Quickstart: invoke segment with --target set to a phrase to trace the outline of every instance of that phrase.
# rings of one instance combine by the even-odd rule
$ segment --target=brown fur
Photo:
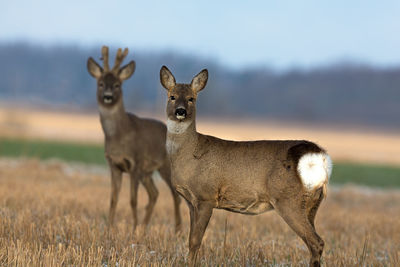
[[[122,96],[122,82],[127,79],[133,74],[136,64],[132,61],[121,68],[119,67],[129,50],[118,49],[114,67],[110,71],[108,63],[108,49],[105,45],[102,50],[104,65],[104,71],[92,58],[88,59],[87,67],[90,74],[97,79],[97,98],[100,114],[100,119],[105,137],[105,155],[111,171],[112,186],[109,216],[109,224],[113,225],[122,179],[122,173],[126,172],[130,175],[131,185],[131,204],[133,216],[134,229],[137,225],[137,194],[139,182],[143,184],[148,193],[149,199],[143,224],[148,224],[159,193],[152,180],[152,173],[157,170],[170,187],[174,199],[176,231],[180,229],[181,221],[179,209],[180,197],[172,186],[170,166],[165,147],[166,135],[166,128],[163,123],[155,120],[140,118],[125,111]]]
[[[168,91],[167,115],[168,119],[167,148],[171,161],[173,182],[178,192],[186,199],[189,206],[191,220],[189,242],[189,261],[191,266],[195,264],[202,238],[214,208],[223,209],[244,214],[255,215],[274,209],[304,241],[310,250],[311,256],[310,265],[319,266],[324,243],[315,230],[314,223],[314,218],[320,203],[323,199],[324,191],[320,188],[310,192],[304,187],[297,171],[297,164],[301,156],[310,152],[324,152],[324,150],[315,144],[307,141],[263,141],[239,142],[224,140],[211,136],[201,134],[196,131],[195,117],[196,109],[196,100],[198,92],[204,88],[207,82],[208,72],[204,70],[194,78],[191,84],[176,84],[172,73],[164,66],[160,73],[161,83]],[[177,114],[179,108],[186,110],[186,117],[179,119]]]

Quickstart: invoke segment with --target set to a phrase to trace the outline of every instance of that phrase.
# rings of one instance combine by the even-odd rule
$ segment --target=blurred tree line
[[[238,70],[231,69],[218,63],[213,60],[175,52],[160,52],[138,51],[130,47],[130,52],[125,63],[132,59],[136,61],[137,66],[135,74],[123,84],[125,104],[128,110],[136,111],[141,110],[159,113],[164,112],[166,95],[159,82],[159,70],[162,65],[168,66],[175,76],[177,81],[189,83],[194,75],[204,68],[209,69],[209,83],[205,90],[201,92],[198,108],[201,115],[210,116],[235,116],[268,119],[297,120],[301,122],[317,122],[360,125],[398,129],[400,125],[400,67],[380,68],[361,64],[343,63],[306,70],[294,69],[278,72],[271,69],[257,67]],[[97,105],[95,96],[96,86],[95,80],[86,71],[86,60],[90,55],[100,63],[100,46],[95,48],[85,48],[74,46],[41,46],[19,42],[0,44],[0,102],[17,102],[35,106],[45,105],[54,107],[75,108],[95,110]],[[116,48],[111,49],[110,64],[112,64]]]

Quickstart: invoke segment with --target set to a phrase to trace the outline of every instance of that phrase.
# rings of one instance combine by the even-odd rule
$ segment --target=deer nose
[[[186,109],[182,108],[177,108],[175,112],[176,117],[177,116],[180,116],[185,117],[187,113],[186,114]]]

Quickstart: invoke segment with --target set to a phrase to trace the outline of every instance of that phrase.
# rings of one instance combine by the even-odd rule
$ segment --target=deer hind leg
[[[150,174],[143,176],[143,178],[141,181],[145,188],[148,194],[148,199],[149,197],[148,203],[146,207],[146,212],[145,217],[143,223],[147,226],[149,222],[155,205],[158,197],[158,191]]]
[[[197,259],[198,251],[201,245],[202,240],[206,229],[212,214],[213,206],[208,203],[199,203],[195,206],[188,202],[190,211],[190,223],[189,246],[189,266],[195,266]]]
[[[121,188],[122,178],[122,172],[117,167],[110,164],[111,174],[111,197],[109,215],[109,226],[112,226],[114,222],[115,215],[119,194]]]
[[[135,230],[138,222],[137,215],[137,199],[138,193],[139,179],[141,178],[134,174],[136,173],[131,172],[130,175],[130,203],[132,211],[133,221],[133,230]]]
[[[281,205],[276,207],[276,209],[279,214],[285,221],[306,244],[311,254],[310,266],[316,267],[320,266],[320,260],[323,250],[324,246],[324,242],[321,237],[317,234],[313,225],[310,221],[309,216],[304,208],[297,207],[297,209],[288,203],[285,205]]]
[[[315,218],[316,214],[321,203],[324,197],[323,193],[322,188],[318,190],[315,192],[316,198],[313,202],[314,202],[310,209],[308,213],[308,219],[315,230],[315,224],[314,226]]]
[[[175,231],[178,232],[181,230],[181,221],[180,206],[181,200],[180,196],[177,192],[172,184],[171,177],[171,172],[169,162],[168,162],[162,166],[159,170],[160,174],[162,178],[166,182],[170,189],[172,194],[174,203],[175,221]]]

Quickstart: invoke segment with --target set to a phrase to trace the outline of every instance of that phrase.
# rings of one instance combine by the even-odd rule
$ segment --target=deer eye
[[[170,96],[170,100],[175,100],[175,96]]]
[[[103,81],[102,83],[101,81],[98,85],[99,89],[103,89],[104,85]]]
[[[115,84],[114,87],[114,89],[119,89],[120,88],[120,84]]]
[[[194,100],[194,98],[192,97],[188,99],[189,102],[193,102]]]

